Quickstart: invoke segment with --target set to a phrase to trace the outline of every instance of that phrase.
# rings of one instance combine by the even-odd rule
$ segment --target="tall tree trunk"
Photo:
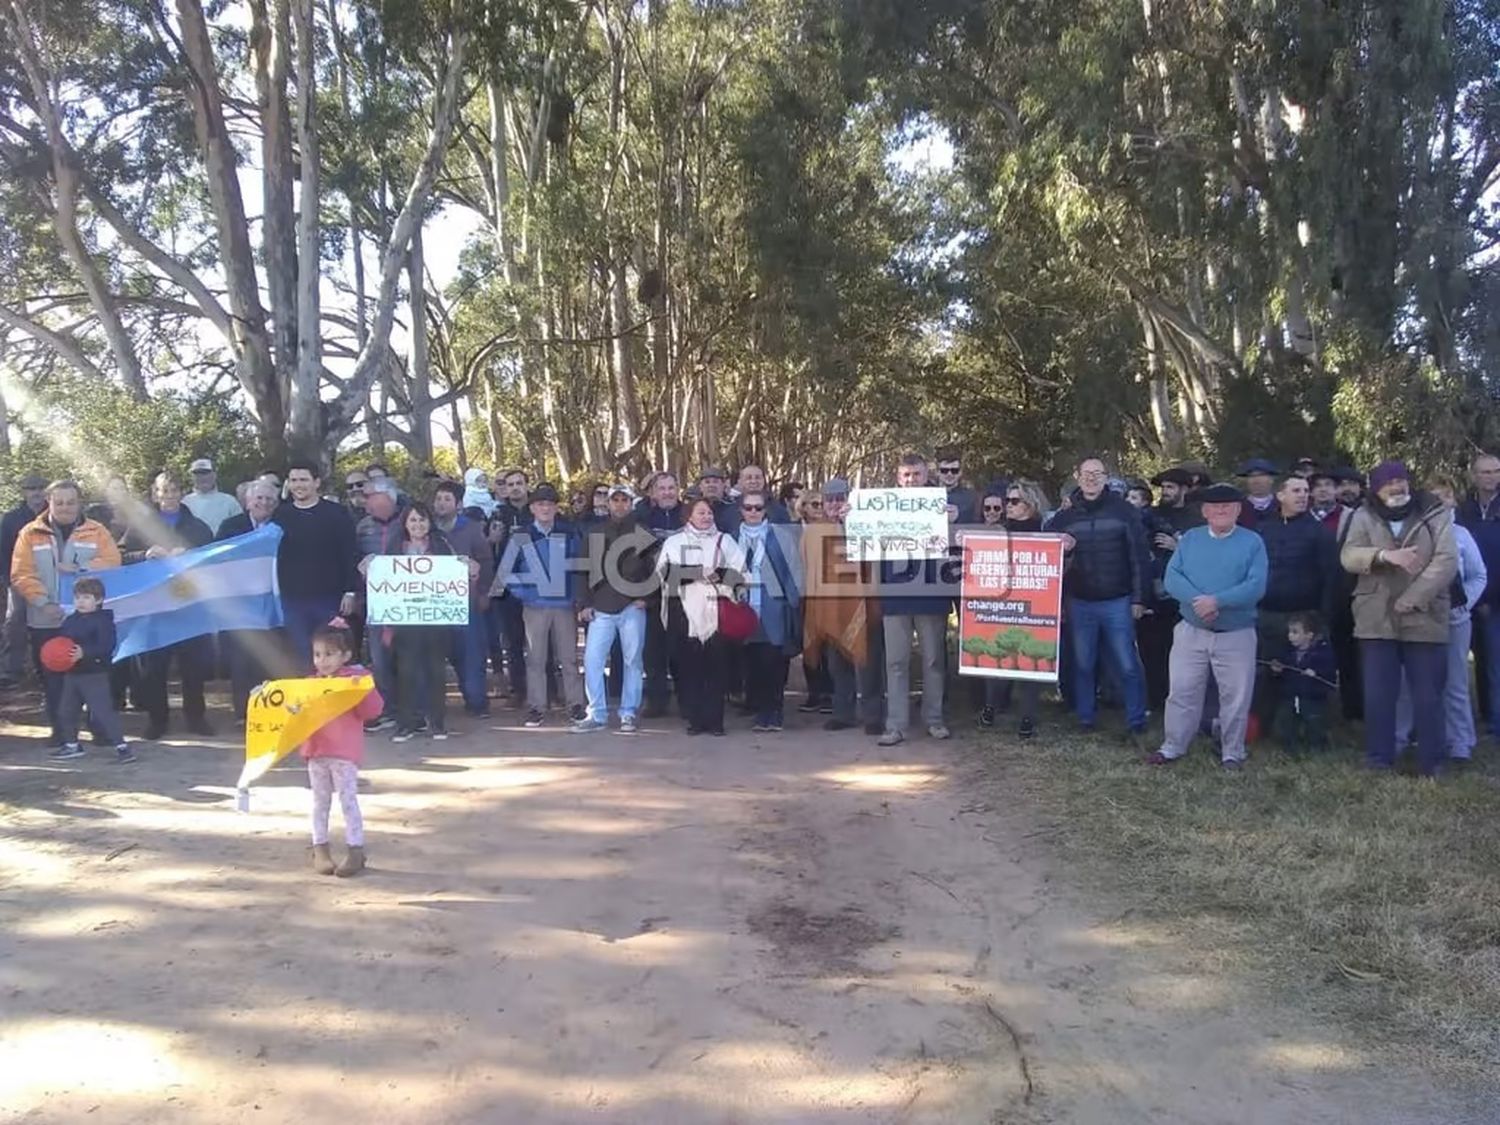
[[[304,389],[295,384],[300,326],[298,310],[298,254],[300,231],[294,219],[294,182],[293,127],[287,91],[293,54],[291,0],[255,0],[250,0],[251,39],[255,63],[254,70],[261,120],[263,223],[262,234],[276,369],[283,396],[290,396],[294,430],[298,411],[297,397]],[[301,70],[301,43],[297,43],[299,79]],[[303,0],[295,0],[301,20]],[[305,175],[307,157],[301,158]],[[302,121],[298,120],[299,144]],[[302,95],[299,89],[299,119]]]
[[[195,131],[204,162],[210,204],[213,210],[233,326],[238,378],[251,398],[263,440],[274,459],[285,448],[286,428],[285,402],[274,367],[237,172],[237,157],[225,122],[214,54],[200,0],[176,0],[183,45],[190,74],[188,96],[194,115]]]
[[[296,319],[296,370],[291,406],[291,429],[295,434],[312,434],[320,426],[322,366],[320,309],[320,256],[319,215],[320,195],[319,140],[316,116],[315,25],[314,0],[294,0],[296,16],[297,76],[297,138],[300,155],[300,184],[297,232]],[[283,316],[277,314],[278,335]],[[308,454],[325,451],[303,450]]]
[[[422,227],[419,222],[412,235],[407,266],[408,273],[411,347],[409,365],[410,404],[411,408],[410,420],[414,456],[425,465],[430,465],[433,451],[430,362],[422,232]]]

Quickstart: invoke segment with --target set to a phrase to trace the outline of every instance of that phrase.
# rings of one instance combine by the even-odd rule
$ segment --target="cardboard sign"
[[[294,750],[331,720],[357,706],[373,687],[372,676],[336,676],[272,681],[262,685],[250,696],[247,710],[245,763],[236,788],[242,790],[255,783],[283,757]]]
[[[1053,682],[1057,680],[1061,625],[1063,554],[1061,536],[1035,533],[1002,533],[962,532],[960,538],[963,549],[963,572],[959,619],[960,675]]]
[[[403,556],[379,555],[372,558],[366,575],[367,619],[370,625],[410,626],[415,625],[438,626],[467,625],[470,604],[468,559],[461,556]]]
[[[850,494],[850,507],[845,523],[848,559],[852,562],[939,559],[947,558],[950,544],[947,494],[945,488],[905,488],[854,489]]]

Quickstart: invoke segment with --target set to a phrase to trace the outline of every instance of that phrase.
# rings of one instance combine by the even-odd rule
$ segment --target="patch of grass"
[[[1026,744],[998,732],[976,740],[978,765],[1012,806],[1021,792],[1051,825],[1043,834],[1093,893],[1107,896],[1142,920],[1177,932],[1187,946],[1212,957],[1214,965],[1344,1019],[1365,1040],[1394,1043],[1452,1074],[1493,1078],[1500,1053],[1500,767],[1492,748],[1480,748],[1481,764],[1439,782],[1362,772],[1355,748],[1345,745],[1317,758],[1293,759],[1264,743],[1253,747],[1248,767],[1237,775],[1225,774],[1204,743],[1171,768],[1150,768],[1117,740],[1055,733],[1064,720],[1049,715],[1041,736]]]

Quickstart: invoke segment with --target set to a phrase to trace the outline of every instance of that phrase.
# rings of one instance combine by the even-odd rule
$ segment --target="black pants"
[[[175,659],[182,681],[182,707],[184,715],[191,721],[202,721],[205,713],[204,689],[212,661],[211,637],[198,637],[143,654],[140,687],[141,698],[153,726],[164,726],[168,718],[167,686],[172,664]]]
[[[648,710],[660,714],[665,712],[671,696],[673,683],[676,682],[680,708],[683,704],[683,692],[680,676],[681,665],[676,656],[681,644],[672,640],[660,618],[660,603],[652,599],[646,606],[646,633],[643,658],[645,677],[643,695]],[[680,614],[680,608],[674,604],[670,607],[675,617]],[[682,640],[686,640],[686,628],[684,620]]]
[[[1154,712],[1161,713],[1169,693],[1169,662],[1175,626],[1180,619],[1173,603],[1169,602],[1164,606],[1159,603],[1136,623],[1137,644],[1144,669],[1148,707]]]
[[[676,657],[680,709],[690,728],[710,732],[723,732],[729,642],[717,634],[705,643],[688,637],[685,620],[679,617],[680,629],[675,620],[671,638]]]
[[[764,642],[743,645],[740,650],[744,672],[746,705],[752,714],[760,718],[782,719],[788,666],[788,658],[779,646]]]
[[[832,699],[833,694],[833,679],[826,660],[816,666],[803,665],[807,698],[809,702],[821,703]]]
[[[1336,615],[1330,631],[1330,642],[1337,662],[1339,689],[1343,718],[1348,722],[1361,721],[1364,716],[1364,695],[1359,646],[1354,636],[1352,612],[1346,608]],[[1481,673],[1480,682],[1484,679]]]
[[[998,713],[1009,713],[1013,699],[1019,699],[1019,714],[1022,719],[1036,723],[1041,686],[1040,682],[1027,680],[1019,681],[1001,678],[984,678],[983,685],[985,706],[991,707]]]
[[[497,675],[502,670],[499,656],[503,656],[510,695],[519,700],[525,700],[527,690],[527,677],[525,661],[525,630],[522,604],[516,596],[508,595],[492,601],[498,625],[497,638],[499,653],[492,652],[492,663]]]
[[[450,628],[427,626],[399,626],[394,629],[393,645],[397,676],[397,707],[398,726],[405,730],[417,730],[425,718],[432,732],[445,731],[446,663],[452,640]]]
[[[235,714],[243,719],[246,713],[250,690],[257,684],[273,678],[283,659],[284,643],[277,630],[227,632],[220,635],[228,657],[232,704]]]

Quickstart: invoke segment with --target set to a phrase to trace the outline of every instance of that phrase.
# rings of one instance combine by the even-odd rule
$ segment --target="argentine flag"
[[[277,553],[283,529],[270,523],[244,535],[168,557],[87,573],[105,585],[105,607],[114,612],[118,638],[115,662],[202,635],[231,630],[263,630],[281,626],[283,619],[276,573]],[[65,611],[72,612],[73,580],[84,575],[65,575],[60,600]]]

